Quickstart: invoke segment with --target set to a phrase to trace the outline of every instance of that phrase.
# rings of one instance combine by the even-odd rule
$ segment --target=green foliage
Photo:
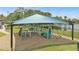
[[[67,16],[64,16],[64,19],[67,19]]]
[[[14,21],[19,19],[23,17],[22,12],[13,12],[15,13],[10,13],[7,17],[7,21],[6,19],[7,23],[11,23],[11,21]]]
[[[18,20],[22,18],[30,16],[34,14],[39,14],[44,15],[50,17],[52,17],[51,15],[52,14],[48,12],[44,12],[39,10],[28,9],[24,9],[23,7],[18,7],[14,12],[9,14],[6,18],[5,23],[9,24],[13,21]],[[62,16],[55,16],[57,17],[53,17],[53,18],[54,18],[68,22],[71,20],[67,20],[67,15],[66,17],[65,15],[63,20]],[[79,20],[74,18],[72,21],[73,22],[78,24],[79,22]],[[0,16],[3,17],[3,15]]]
[[[47,16],[50,16],[51,18],[51,13],[47,12],[43,12],[39,10],[34,10],[30,9],[28,10],[24,10],[22,7],[20,11],[20,9],[16,10],[12,13],[10,13],[7,17],[6,23],[7,22],[9,24],[13,21],[18,20],[22,18],[30,16],[34,14],[39,14]]]
[[[73,23],[78,24],[79,24],[79,19],[73,18],[72,21]]]

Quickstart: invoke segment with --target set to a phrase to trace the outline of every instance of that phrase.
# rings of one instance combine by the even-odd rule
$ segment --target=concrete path
[[[5,31],[2,31],[7,34],[1,37],[0,38],[0,49],[4,51],[11,51],[10,44],[11,46],[10,37],[10,33],[9,33]],[[13,35],[13,51],[15,48],[15,39]]]
[[[62,35],[62,37],[67,39],[72,40],[72,37],[69,37]],[[75,38],[74,37],[74,41],[79,42],[79,39]],[[53,33],[54,35],[58,35],[59,34]]]
[[[10,36],[11,35],[7,34],[1,37],[0,38],[0,49],[4,51],[9,50],[10,50]]]
[[[2,30],[0,30],[0,32],[2,32],[6,34],[11,34],[9,32]]]
[[[10,33],[5,31],[2,29],[0,29],[0,32],[2,32],[6,34],[7,35],[5,35],[1,37],[0,38],[0,49],[3,50],[10,50]]]

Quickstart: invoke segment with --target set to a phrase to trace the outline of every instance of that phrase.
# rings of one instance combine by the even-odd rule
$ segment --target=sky
[[[50,12],[52,15],[57,16],[55,15],[60,16],[66,16],[70,18],[79,18],[79,7],[32,7],[32,9],[36,10],[40,10],[46,12]],[[0,14],[8,15],[10,13],[15,11],[16,9],[16,7],[0,7]]]

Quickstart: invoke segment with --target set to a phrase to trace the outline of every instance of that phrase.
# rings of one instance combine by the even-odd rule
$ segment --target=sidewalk
[[[0,32],[2,32],[6,34],[11,34],[3,29],[0,29]]]
[[[0,37],[0,49],[5,50],[6,52],[6,50],[10,51],[10,35],[6,34],[5,36]]]
[[[72,40],[72,37],[69,37],[62,35],[62,37],[67,39]],[[75,38],[74,37],[74,41],[79,42],[79,39]],[[59,34],[53,33],[54,35],[58,35]]]
[[[11,46],[10,48],[11,43],[10,39],[11,41],[10,37],[10,33],[5,31],[0,31],[1,32],[5,33],[7,35],[0,37],[0,49],[4,50],[11,51]],[[15,50],[15,38],[13,34],[13,50]]]

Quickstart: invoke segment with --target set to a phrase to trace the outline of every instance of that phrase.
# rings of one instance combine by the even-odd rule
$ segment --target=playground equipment
[[[34,24],[42,24],[49,27],[48,24],[54,24],[52,23],[57,24],[68,24],[68,23],[61,19],[61,20],[53,18],[50,17],[37,14],[30,16],[23,19],[18,20],[12,23],[11,26],[11,51],[13,48],[13,26],[17,26],[31,24],[29,25]],[[49,28],[47,32],[48,33],[44,32],[40,34],[46,37],[46,35],[49,40],[51,37],[51,31],[52,33],[51,28]],[[50,27],[51,27],[51,26],[50,25]],[[30,31],[30,33],[31,33],[31,32]],[[72,37],[73,39],[73,36]]]

